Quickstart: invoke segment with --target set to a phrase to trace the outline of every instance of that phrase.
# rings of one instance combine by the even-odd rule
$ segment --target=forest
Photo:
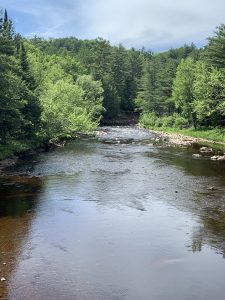
[[[93,131],[105,120],[113,120],[126,112],[134,112],[140,116],[139,122],[145,128],[172,128],[182,130],[189,128],[196,130],[218,130],[223,133],[225,122],[225,25],[218,26],[203,49],[199,49],[193,44],[184,46],[161,53],[156,53],[143,49],[126,49],[122,45],[112,46],[109,41],[99,38],[92,40],[81,40],[74,37],[49,39],[45,39],[36,36],[30,39],[25,38],[16,32],[6,10],[0,15],[0,160],[13,154],[66,138],[72,138],[77,132],[88,133]]]

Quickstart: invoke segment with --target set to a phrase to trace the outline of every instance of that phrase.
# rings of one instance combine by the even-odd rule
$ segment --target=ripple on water
[[[88,300],[92,299],[105,300],[125,299],[130,300],[144,299],[161,300],[188,299],[220,300],[224,298],[225,292],[224,282],[225,274],[224,262],[225,250],[225,171],[223,166],[210,161],[192,159],[193,149],[169,148],[162,144],[152,145],[154,136],[147,131],[132,127],[102,127],[100,136],[95,139],[82,139],[73,141],[62,148],[21,161],[4,176],[0,178],[0,266],[0,277],[6,278],[7,285],[0,284],[0,295],[10,300],[38,299],[79,299]],[[208,186],[215,186],[215,190],[208,190]]]

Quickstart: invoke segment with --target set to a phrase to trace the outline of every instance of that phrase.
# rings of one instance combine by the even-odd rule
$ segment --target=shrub
[[[172,116],[166,116],[162,118],[162,126],[165,127],[173,127],[174,123],[174,116],[170,115]]]
[[[162,127],[163,125],[163,119],[159,117],[159,118],[156,119],[155,126],[158,127]]]
[[[145,127],[154,127],[158,119],[158,117],[154,114],[156,113],[144,113],[146,114],[142,114],[140,120],[141,125]]]
[[[182,128],[190,126],[189,125],[189,123],[187,119],[183,117],[178,114],[174,114],[173,116],[174,120],[174,124],[173,127],[176,128],[182,129]]]

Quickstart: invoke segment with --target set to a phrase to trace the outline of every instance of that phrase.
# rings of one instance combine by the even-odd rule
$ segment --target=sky
[[[181,46],[185,43],[189,44],[193,42],[199,47],[204,46],[207,42],[207,37],[212,36],[217,26],[225,22],[225,0],[18,0],[0,0],[0,7],[7,9],[9,16],[13,21],[16,31],[27,37],[31,37],[35,35],[46,38],[73,36],[82,39],[93,39],[99,37],[109,40],[114,45],[121,43],[127,48],[134,47],[139,49],[144,47],[155,52],[162,51]]]

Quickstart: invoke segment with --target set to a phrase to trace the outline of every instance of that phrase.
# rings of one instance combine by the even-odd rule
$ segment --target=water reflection
[[[6,285],[1,284],[3,294],[8,283],[7,293],[2,297],[9,300],[44,299],[77,299],[88,300],[92,299],[105,300],[125,299],[134,300],[138,299],[147,300],[150,294],[152,300],[193,299],[222,299],[225,293],[224,283],[225,271],[223,258],[225,236],[224,199],[225,183],[223,179],[225,174],[224,165],[206,160],[192,160],[193,149],[167,148],[161,145],[153,145],[152,134],[132,127],[122,128],[102,128],[97,139],[84,139],[69,143],[66,147],[22,161],[16,167],[7,169],[8,176],[0,177],[0,201],[1,263],[7,262],[0,271],[7,280]],[[208,190],[208,186],[214,186],[216,190]]]
[[[220,208],[208,208],[205,213],[201,217],[201,221],[198,227],[193,231],[192,238],[193,239],[192,248],[193,252],[200,251],[201,251],[204,245],[208,245],[214,249],[219,253],[223,255],[223,258],[225,258],[225,215],[224,211],[221,211]]]
[[[42,185],[42,182],[37,178],[33,178],[18,176],[2,176],[0,179],[0,277],[5,279],[7,281],[0,283],[0,299],[8,299],[8,285],[12,274],[15,270],[18,262],[18,259],[22,252],[27,241],[30,232],[30,228],[38,202],[38,195]]]
[[[15,176],[11,175],[12,176],[4,176],[0,177],[0,217],[4,217],[8,216],[13,217],[17,217],[22,216],[27,213],[34,211],[37,204],[38,194],[40,191],[42,186],[42,182],[39,178],[24,176],[18,176],[20,175]]]
[[[202,250],[203,245],[208,245],[220,253],[225,257],[225,180],[225,163],[203,159],[196,160],[192,158],[192,153],[196,152],[196,149],[190,148],[184,150],[176,148],[170,149],[160,149],[156,156],[161,158],[161,160],[166,166],[170,165],[178,167],[186,175],[184,180],[180,179],[179,194],[189,190],[190,199],[186,196],[184,197],[184,201],[179,201],[179,206],[185,209],[191,210],[191,212],[200,217],[198,225],[194,230],[192,248],[194,252]]]

